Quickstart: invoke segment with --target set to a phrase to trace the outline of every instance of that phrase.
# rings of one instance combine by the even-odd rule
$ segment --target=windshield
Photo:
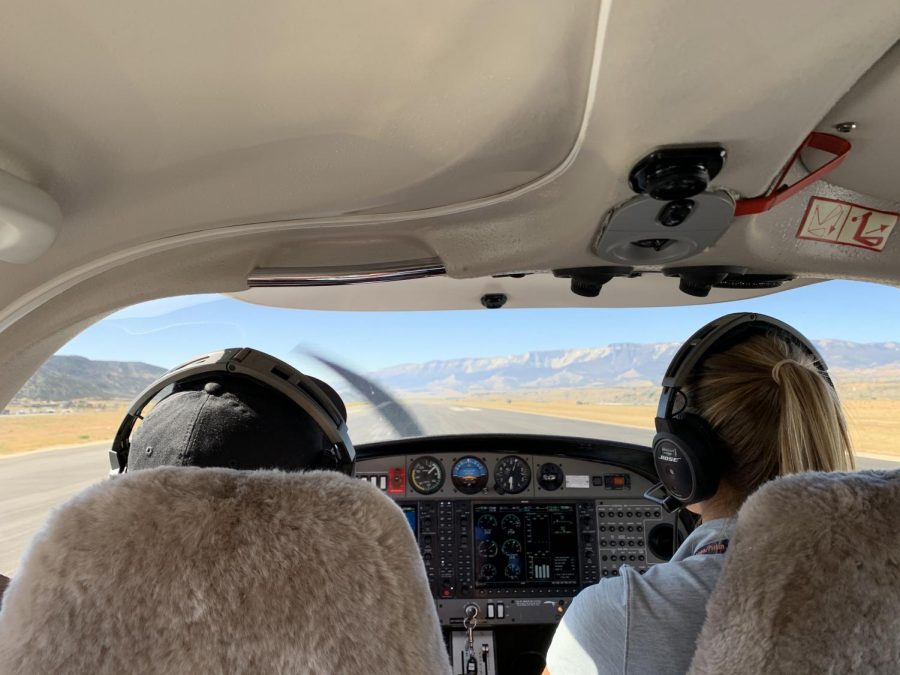
[[[647,445],[651,440],[661,377],[680,343],[706,322],[731,311],[757,311],[785,320],[814,340],[821,349],[846,409],[860,468],[896,468],[900,463],[900,312],[900,289],[861,283],[827,282],[748,301],[687,307],[623,309],[557,309],[408,312],[299,311],[254,305],[221,295],[188,296],[148,302],[115,313],[81,333],[38,370],[0,416],[0,572],[14,572],[20,554],[51,508],[108,474],[110,441],[133,397],[167,370],[200,354],[229,347],[250,346],[272,354],[333,385],[347,402],[350,436],[356,445],[410,436],[479,433],[545,434],[595,438]],[[358,376],[386,391],[409,416],[391,415],[391,405],[374,406]]]
[[[5,412],[11,416],[48,415],[47,423],[29,439],[3,438],[3,452],[110,438],[128,401],[161,373],[204,352],[252,345],[334,385],[348,405],[350,434],[356,444],[423,435],[512,432],[593,437],[642,444],[650,442],[660,379],[680,343],[706,321],[732,311],[759,311],[785,320],[816,341],[829,365],[849,413],[861,452],[891,455],[895,449],[889,434],[878,432],[895,417],[890,402],[900,397],[900,318],[898,289],[851,282],[829,282],[748,301],[689,307],[621,309],[555,309],[422,312],[352,312],[304,311],[255,305],[220,295],[184,296],[145,303],[112,314],[71,341],[34,376]],[[409,415],[393,414],[390,406],[374,406],[367,381],[386,391]]]

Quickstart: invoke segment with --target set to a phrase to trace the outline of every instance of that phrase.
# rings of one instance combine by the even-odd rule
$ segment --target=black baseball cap
[[[224,467],[242,470],[273,469],[296,471],[321,466],[331,443],[310,415],[280,392],[249,377],[217,372],[192,381],[177,383],[168,395],[158,401],[133,433],[128,460],[128,472],[162,466]],[[323,390],[346,419],[346,406],[332,387],[318,379],[310,378]]]

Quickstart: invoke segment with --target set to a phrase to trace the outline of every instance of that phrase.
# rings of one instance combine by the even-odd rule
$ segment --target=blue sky
[[[159,300],[127,308],[90,327],[67,344],[59,353],[81,355],[92,359],[142,361],[169,368],[193,356],[225,347],[252,346],[293,362],[289,352],[300,345],[336,359],[356,369],[368,371],[395,364],[449,358],[504,355],[530,351],[604,345],[619,342],[648,342],[682,341],[708,320],[732,311],[758,311],[786,320],[813,339],[832,338],[863,342],[900,341],[900,289],[857,282],[838,281],[814,285],[747,301],[675,308],[487,310],[432,312],[339,312],[305,311],[257,306],[216,295],[190,296]]]

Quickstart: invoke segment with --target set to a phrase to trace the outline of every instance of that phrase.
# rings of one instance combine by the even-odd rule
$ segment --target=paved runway
[[[107,453],[108,442],[0,457],[0,572],[8,575],[15,571],[20,556],[28,542],[44,521],[51,509],[86,487],[106,477],[109,469]],[[652,437],[652,431],[624,426],[523,413],[460,406],[418,403],[409,407],[425,435],[442,435],[463,433],[513,433],[563,435],[600,438],[647,445]],[[392,429],[371,408],[350,414],[350,434],[357,444],[397,437]],[[900,468],[900,463],[876,459],[860,458],[861,468]]]

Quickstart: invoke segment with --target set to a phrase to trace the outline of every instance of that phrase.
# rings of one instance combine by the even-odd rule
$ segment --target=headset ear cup
[[[703,418],[693,414],[683,414],[670,420],[671,432],[660,432],[654,437],[653,446],[654,461],[660,480],[670,494],[685,504],[697,503],[711,496],[717,491],[721,473],[721,447],[713,430]]]
[[[683,415],[685,424],[689,427],[694,438],[694,446],[696,481],[694,501],[701,501],[714,495],[718,489],[721,476],[721,470],[724,450],[718,436],[706,420],[695,414],[688,413]]]

